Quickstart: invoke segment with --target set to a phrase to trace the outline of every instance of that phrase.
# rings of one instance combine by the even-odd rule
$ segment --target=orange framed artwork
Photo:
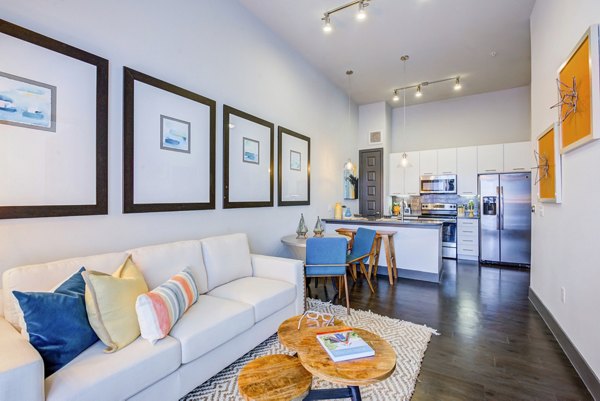
[[[560,152],[564,153],[568,152],[600,137],[600,74],[599,51],[599,25],[592,25],[577,44],[567,59],[559,69],[557,82],[560,99],[558,105],[561,130]]]
[[[560,126],[556,123],[553,124],[537,137],[537,144],[538,174],[536,182],[538,185],[538,197],[541,202],[561,203],[562,199],[562,176],[560,146]]]

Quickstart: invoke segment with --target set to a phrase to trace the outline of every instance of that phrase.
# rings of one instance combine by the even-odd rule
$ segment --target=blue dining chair
[[[370,279],[371,271],[371,267],[370,265],[368,273],[365,264],[373,256],[375,251],[374,247],[376,235],[376,231],[360,227],[356,232],[353,241],[352,247],[346,261],[351,271],[354,280],[356,280],[356,266],[358,266],[365,277],[371,291],[374,292],[374,289]]]
[[[326,238],[308,238],[306,244],[306,256],[305,273],[306,277],[339,277],[343,282],[346,298],[347,314],[350,315],[350,307],[346,272],[347,266],[346,258],[347,256],[347,240],[344,238]],[[340,287],[339,291],[341,299],[342,290]]]

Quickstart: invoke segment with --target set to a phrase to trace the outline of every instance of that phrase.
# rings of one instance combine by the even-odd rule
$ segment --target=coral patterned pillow
[[[198,290],[192,274],[188,267],[181,272],[171,277],[168,281],[151,291],[144,294],[139,295],[136,302],[136,310],[141,333],[141,336],[153,344],[158,340],[166,337],[172,328],[178,320],[198,299]]]

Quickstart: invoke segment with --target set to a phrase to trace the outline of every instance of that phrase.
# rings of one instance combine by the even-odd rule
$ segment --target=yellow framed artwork
[[[560,145],[560,127],[558,123],[554,123],[541,134],[537,138],[537,150],[536,155],[538,172],[536,182],[538,186],[538,197],[541,202],[561,203],[562,199],[562,177]]]
[[[561,135],[560,150],[562,154],[568,152],[600,137],[600,100],[599,25],[592,25],[577,44],[567,59],[559,69],[557,81],[559,96],[559,101],[556,105],[559,112],[559,121],[561,125]]]

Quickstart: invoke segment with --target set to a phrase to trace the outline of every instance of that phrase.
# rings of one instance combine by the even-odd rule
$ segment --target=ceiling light
[[[455,81],[454,90],[460,90],[462,88],[462,84],[460,82],[460,77],[458,76]]]
[[[367,14],[365,9],[368,4],[364,0],[359,2],[359,10],[356,16],[357,20],[362,20],[366,19]]]
[[[422,96],[421,85],[419,85],[418,84],[416,93],[415,95],[416,97],[420,97]]]
[[[234,129],[235,127],[235,125],[231,123],[228,124],[228,125],[230,129]]]
[[[400,160],[401,167],[408,167],[409,163],[408,158],[406,153],[403,153],[401,157],[401,162]]]
[[[322,20],[324,21],[323,29],[322,27],[324,33],[329,33],[332,31],[332,27],[329,14],[325,14],[325,16]]]
[[[399,97],[397,91],[394,91],[394,95],[392,99],[395,102],[399,101]]]

